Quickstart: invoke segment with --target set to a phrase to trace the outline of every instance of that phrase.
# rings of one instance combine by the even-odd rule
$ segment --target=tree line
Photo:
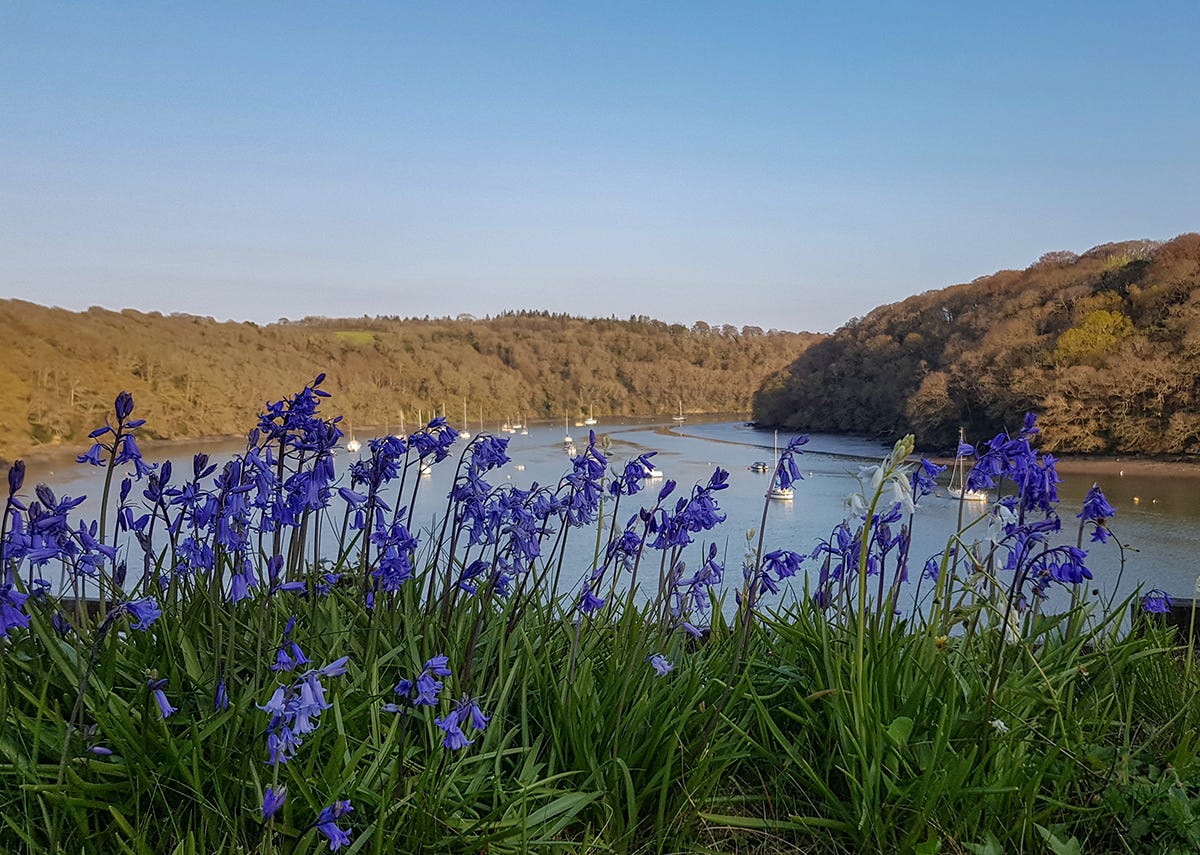
[[[669,324],[644,317],[589,319],[539,312],[514,312],[491,318],[308,318],[265,325],[221,321],[189,315],[94,308],[80,313],[13,300],[0,301],[0,322],[8,332],[6,358],[0,362],[0,456],[9,458],[39,446],[86,443],[86,434],[103,421],[119,391],[132,391],[148,437],[178,439],[242,434],[266,403],[298,389],[325,371],[335,411],[345,414],[349,426],[414,429],[416,421],[444,411],[457,427],[466,402],[469,429],[495,429],[504,421],[586,416],[591,407],[597,416],[675,413],[680,401],[687,412],[749,412],[751,395],[768,373],[779,368],[820,335],[745,327]]]
[[[988,438],[1003,427],[1018,427],[1024,411],[1040,412],[1044,449],[1058,452],[1181,455],[1200,453],[1200,234],[1191,233],[1166,242],[1136,241],[1101,245],[1083,253],[1051,252],[1024,270],[1009,270],[877,308],[802,351],[790,365],[771,374],[754,395],[753,418],[760,424],[814,431],[843,432],[889,437],[913,431],[924,448],[952,449],[960,427],[977,439]]]

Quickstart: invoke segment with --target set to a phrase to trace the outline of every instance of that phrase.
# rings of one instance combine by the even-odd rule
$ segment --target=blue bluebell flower
[[[0,637],[6,637],[12,629],[29,627],[30,617],[24,613],[24,605],[29,596],[17,590],[12,583],[0,584]]]
[[[267,727],[269,763],[273,765],[288,761],[300,747],[304,736],[316,729],[320,714],[331,706],[326,699],[321,677],[335,677],[346,673],[348,657],[343,657],[320,668],[307,671],[297,677],[291,684],[278,686],[267,703],[258,707],[270,715],[270,721]]]
[[[9,496],[10,498],[20,491],[23,485],[26,472],[26,465],[23,460],[17,459],[10,467],[8,474]]]
[[[168,682],[167,678],[150,679],[147,684],[152,693],[161,715],[164,720],[169,717],[178,710],[170,704],[165,694],[164,690]]]
[[[134,619],[131,628],[136,630],[145,631],[163,614],[153,598],[143,598],[142,599],[130,601],[123,605]]]
[[[444,731],[443,746],[449,750],[459,750],[472,744],[473,740],[468,739],[463,728],[468,724],[476,731],[486,730],[490,718],[482,712],[476,699],[464,697],[461,701],[456,702],[454,709],[442,718],[435,718],[435,725]]]
[[[277,792],[270,786],[265,789],[261,810],[262,821],[265,822],[275,816],[286,800],[287,794],[286,787],[281,787]]]
[[[315,823],[315,827],[328,839],[330,851],[335,851],[350,843],[351,838],[348,833],[337,826],[335,822],[353,810],[349,800],[343,800],[326,807],[321,811]]]
[[[272,671],[291,671],[297,666],[307,664],[309,661],[297,643],[290,639],[295,626],[296,618],[293,614],[286,623],[281,643],[276,652],[276,662],[270,666]]]
[[[674,666],[666,657],[664,654],[656,653],[648,657],[648,661],[658,677],[664,676],[672,670]]]
[[[1099,486],[1094,483],[1085,496],[1081,512],[1075,516],[1083,521],[1092,522],[1103,525],[1106,520],[1114,516],[1116,512],[1112,505],[1107,500]]]
[[[935,494],[937,487],[937,477],[948,467],[936,464],[922,457],[919,465],[912,471],[910,478],[912,495],[916,501],[925,496]]]
[[[590,584],[585,583],[583,587],[578,606],[579,609],[585,613],[591,614],[603,608],[605,605],[606,599],[597,597],[592,591]]]
[[[1145,594],[1142,598],[1142,608],[1144,612],[1154,614],[1167,614],[1173,609],[1173,602],[1171,597],[1166,592],[1159,589],[1152,589]]]

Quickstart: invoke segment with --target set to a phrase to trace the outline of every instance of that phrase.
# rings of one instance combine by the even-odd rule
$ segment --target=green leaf
[[[887,735],[892,745],[898,748],[906,746],[909,738],[914,728],[914,720],[906,716],[900,716],[893,720],[887,729]]]

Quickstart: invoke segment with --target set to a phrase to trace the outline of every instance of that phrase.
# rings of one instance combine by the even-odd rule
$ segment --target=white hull
[[[985,492],[971,490],[965,490],[955,487],[951,487],[947,489],[951,496],[962,499],[966,501],[979,502],[989,502],[989,495]]]

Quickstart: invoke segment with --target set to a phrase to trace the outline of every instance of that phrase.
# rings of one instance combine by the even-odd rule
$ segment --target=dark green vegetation
[[[1051,252],[1024,271],[1006,271],[873,310],[802,353],[790,366],[772,376],[756,394],[753,411],[756,422],[805,430],[890,435],[913,432],[922,447],[952,448],[960,425],[974,438],[989,437],[1002,427],[1016,425],[1027,410],[1040,412],[1047,451],[1173,455],[1200,453],[1200,234],[1187,234],[1164,243],[1136,242],[1103,245],[1080,255]]]
[[[99,639],[83,719],[112,756],[92,756],[67,730],[88,650],[60,640],[44,616],[36,617],[30,635],[7,645],[0,668],[0,813],[5,852],[61,852],[203,853],[328,851],[311,825],[322,807],[345,797],[355,808],[344,824],[360,852],[657,852],[1194,853],[1200,845],[1199,680],[1192,659],[1174,656],[1161,633],[1120,638],[1111,624],[1070,639],[1063,620],[1044,619],[1007,654],[989,720],[984,718],[1000,638],[984,630],[942,640],[936,627],[900,622],[885,627],[873,618],[832,626],[811,609],[798,609],[755,623],[743,647],[736,628],[719,623],[704,646],[659,630],[644,608],[576,629],[564,610],[535,608],[506,631],[515,603],[459,609],[445,622],[422,614],[414,586],[400,603],[371,615],[348,590],[298,608],[297,636],[316,665],[349,655],[349,673],[325,681],[330,704],[294,759],[277,771],[267,764],[265,705],[274,687],[290,678],[266,670],[292,606],[281,598],[233,610],[214,602],[167,608],[152,632]],[[450,708],[418,710],[409,718],[381,711],[396,681],[443,648],[452,652],[445,695],[474,692],[492,720],[471,747],[447,752],[432,719]],[[259,806],[268,785],[286,786],[289,800],[269,828],[260,822]],[[145,686],[150,675],[167,679],[167,695],[179,711],[162,721]],[[229,710],[213,711],[217,672],[229,672]],[[645,658],[663,651],[676,668],[657,678]],[[1048,849],[1043,836],[1082,842],[1082,848]],[[865,629],[865,657],[856,664],[854,646],[858,627]],[[462,656],[479,627],[471,665]]]
[[[471,429],[478,429],[481,405],[489,430],[506,420],[586,416],[590,404],[597,416],[674,414],[681,398],[688,412],[748,412],[753,391],[770,371],[780,368],[816,336],[746,328],[670,325],[649,319],[589,320],[538,313],[507,314],[490,320],[309,319],[260,327],[250,323],[218,323],[209,318],[95,309],[79,314],[18,301],[0,301],[0,322],[6,334],[6,358],[0,366],[0,456],[11,458],[32,446],[60,440],[77,445],[110,408],[113,388],[129,389],[151,425],[150,437],[177,438],[238,434],[280,388],[297,388],[323,370],[349,424],[398,427],[402,412],[411,430],[419,410],[427,420],[435,408],[459,424],[465,397]]]

